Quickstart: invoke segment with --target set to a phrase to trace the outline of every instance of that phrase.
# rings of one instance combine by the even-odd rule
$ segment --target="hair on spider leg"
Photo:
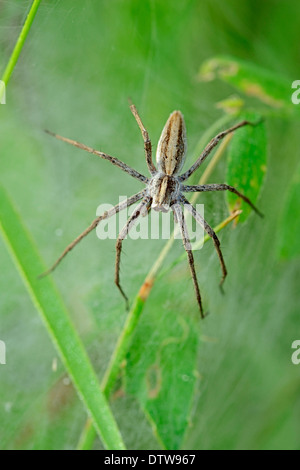
[[[182,207],[183,206],[190,212],[193,218],[204,230],[213,242],[222,271],[221,286],[227,276],[227,272],[218,236],[202,216],[184,196],[185,192],[223,191],[227,190],[234,193],[241,198],[258,214],[262,216],[260,212],[249,199],[234,188],[226,184],[194,185],[187,185],[181,184],[186,180],[196,171],[209,155],[216,145],[226,136],[244,126],[257,124],[245,120],[218,134],[208,143],[194,164],[185,172],[181,173],[185,160],[187,147],[185,122],[181,111],[173,111],[164,126],[159,140],[156,152],[156,167],[152,159],[152,144],[148,133],[134,104],[130,102],[130,109],[140,130],[144,145],[145,158],[150,177],[145,176],[118,159],[86,145],[51,132],[45,131],[57,139],[108,161],[142,183],[146,186],[143,190],[124,201],[94,220],[89,227],[70,244],[66,248],[62,254],[52,266],[44,275],[48,274],[54,270],[66,255],[70,251],[103,220],[120,211],[138,202],[138,206],[135,208],[117,237],[116,246],[115,275],[115,283],[124,299],[128,309],[129,301],[121,285],[120,278],[120,265],[123,242],[132,228],[137,222],[139,217],[147,215],[151,209],[162,212],[173,211],[175,224],[177,223],[181,233],[182,241],[186,253],[194,288],[196,298],[201,317],[205,317],[195,266],[194,257]]]

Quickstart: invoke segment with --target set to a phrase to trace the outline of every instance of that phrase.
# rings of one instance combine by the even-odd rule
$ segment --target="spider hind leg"
[[[183,245],[188,257],[188,261],[193,282],[197,301],[199,307],[201,318],[204,319],[206,315],[203,310],[202,301],[198,282],[194,262],[194,257],[192,251],[191,245],[184,217],[183,210],[180,204],[173,204],[172,207],[173,212],[180,227],[182,237]]]
[[[123,241],[128,234],[132,227],[136,224],[139,217],[144,215],[147,209],[151,202],[151,199],[146,195],[144,198],[135,209],[118,236],[116,244],[116,251],[115,274],[115,283],[124,299],[126,303],[126,309],[129,310],[129,300],[122,287],[120,283],[120,262],[121,258],[122,246]]]

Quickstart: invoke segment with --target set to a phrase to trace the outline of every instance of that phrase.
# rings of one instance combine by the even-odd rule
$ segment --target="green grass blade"
[[[47,330],[60,355],[81,399],[93,421],[95,427],[105,446],[109,449],[121,449],[125,448],[119,431],[104,395],[101,391],[99,382],[79,337],[72,324],[62,300],[59,295],[51,278],[37,279],[38,274],[42,273],[45,269],[32,239],[23,224],[18,213],[3,188],[0,188],[0,232],[13,259],[19,273],[34,304],[46,325]]]
[[[21,52],[28,34],[40,4],[42,0],[33,0],[31,7],[22,29],[15,46],[8,63],[2,77],[2,81],[6,86],[8,83],[10,78]],[[5,89],[4,87],[0,87],[0,102]]]
[[[129,349],[137,326],[145,304],[146,298],[143,297],[141,293],[142,288],[137,295],[132,308],[129,313],[121,334],[119,338],[108,367],[102,381],[101,386],[105,397],[109,398],[119,374],[121,361],[122,363]],[[79,450],[91,450],[96,434],[91,420],[88,420],[82,432],[77,448]]]

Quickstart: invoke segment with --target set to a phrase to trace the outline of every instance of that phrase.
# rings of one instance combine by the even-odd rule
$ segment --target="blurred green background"
[[[56,141],[43,133],[45,128],[85,143],[119,158],[142,173],[146,172],[141,136],[128,107],[128,96],[136,104],[155,146],[168,115],[175,109],[181,109],[186,119],[189,151],[186,167],[194,158],[193,151],[201,136],[223,113],[214,105],[234,93],[232,87],[220,81],[202,82],[196,77],[203,61],[213,56],[228,54],[264,67],[293,81],[300,78],[299,61],[300,6],[298,1],[216,0],[144,0],[91,0],[83,2],[49,0],[42,3],[7,90],[7,104],[0,107],[0,180],[15,202],[47,265],[54,261],[66,245],[94,219],[97,206],[102,203],[117,204],[120,195],[132,195],[142,187],[139,183],[108,163]],[[219,291],[220,268],[211,242],[195,255],[200,286],[209,317],[198,325],[199,348],[196,374],[198,378],[188,428],[181,448],[189,449],[298,449],[300,445],[300,367],[291,363],[291,343],[300,337],[299,304],[300,258],[280,259],[278,247],[287,188],[299,163],[299,120],[272,118],[266,120],[268,135],[268,171],[258,205],[266,217],[262,220],[252,214],[245,224],[225,228],[220,237],[229,273],[223,297]],[[87,417],[67,377],[44,327],[31,302],[1,240],[1,265],[0,288],[0,337],[7,345],[7,365],[0,365],[0,445],[2,449],[73,449]],[[126,317],[123,301],[113,283],[115,253],[113,240],[100,241],[92,233],[69,256],[55,273],[54,278],[100,377],[104,371]],[[179,312],[198,319],[198,312],[192,284],[186,263],[182,263],[156,284],[144,310],[139,335],[141,344],[145,341],[143,355],[147,358],[146,331],[158,331],[165,321],[171,322]],[[125,393],[114,396],[112,407],[129,449],[156,449],[159,445],[135,397]],[[125,287],[132,300],[163,244],[163,240],[129,240],[124,245],[121,273]],[[0,0],[0,70],[4,69],[28,11],[29,1]],[[214,226],[227,216],[224,193],[204,197],[206,220]],[[219,164],[210,182],[225,182],[225,160]],[[183,252],[178,240],[167,258],[170,262]],[[95,441],[95,448],[101,448],[101,441]]]

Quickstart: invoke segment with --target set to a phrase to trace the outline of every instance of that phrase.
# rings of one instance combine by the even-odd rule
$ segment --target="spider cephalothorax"
[[[122,242],[136,222],[139,216],[144,215],[151,209],[164,212],[172,210],[174,214],[174,220],[179,224],[184,247],[187,253],[190,268],[198,304],[202,319],[204,315],[194,263],[194,259],[184,218],[183,205],[213,240],[220,262],[222,270],[221,284],[223,283],[227,273],[218,237],[202,216],[189,202],[185,197],[183,193],[192,192],[221,191],[227,190],[234,193],[250,205],[257,213],[261,215],[249,199],[233,187],[226,184],[187,185],[183,184],[198,168],[222,138],[239,128],[246,125],[254,125],[247,121],[243,121],[220,133],[210,141],[194,164],[186,172],[179,174],[184,164],[187,147],[186,142],[186,130],[183,116],[180,111],[174,111],[167,120],[159,140],[156,155],[157,169],[152,160],[152,147],[148,134],[133,103],[130,108],[140,128],[144,141],[144,145],[147,166],[151,176],[149,178],[141,174],[116,158],[75,141],[47,132],[61,140],[106,159],[146,185],[145,189],[123,201],[94,220],[90,226],[69,245],[55,263],[45,274],[52,272],[66,254],[103,220],[140,201],[117,238],[116,249],[115,282],[127,303],[129,301],[121,286],[119,273]]]
[[[151,179],[149,183],[149,194],[152,200],[151,208],[157,211],[168,212],[171,206],[175,203],[179,196],[180,192],[180,183],[176,176],[169,176],[162,173],[156,173]]]

